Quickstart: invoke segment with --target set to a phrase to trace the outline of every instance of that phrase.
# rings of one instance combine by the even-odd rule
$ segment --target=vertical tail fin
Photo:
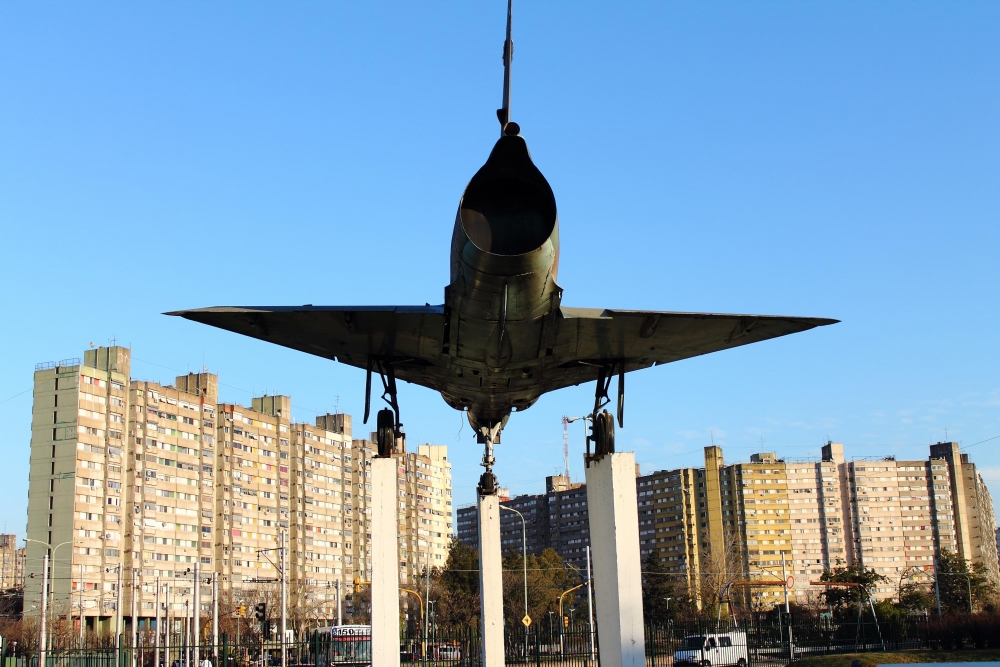
[[[503,94],[502,108],[497,110],[497,114],[501,127],[501,135],[506,134],[507,127],[510,123],[510,97],[511,75],[511,66],[513,55],[513,50],[512,31],[511,27],[512,21],[512,0],[508,0],[506,31],[506,36],[503,53],[504,71]],[[514,130],[513,134],[517,134],[515,123]]]

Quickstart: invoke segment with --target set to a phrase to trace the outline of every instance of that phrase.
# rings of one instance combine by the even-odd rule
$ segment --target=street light
[[[54,557],[58,548],[67,544],[73,544],[72,540],[58,544],[54,548],[47,542],[39,540],[24,538],[27,548],[27,542],[33,542],[46,546],[47,550],[43,559],[43,587],[41,595],[40,613],[41,617],[39,631],[39,665],[44,665],[45,653],[48,647],[47,625],[48,621],[47,617],[50,612],[50,599],[51,595],[49,577],[50,565],[54,574]],[[81,624],[82,622],[82,608],[81,610]]]
[[[524,609],[525,617],[528,617],[527,573],[526,548],[526,522],[522,513],[517,510],[502,504],[498,507],[505,509],[518,515],[522,522],[522,552],[524,588]],[[527,633],[527,625],[526,627],[526,635]]]

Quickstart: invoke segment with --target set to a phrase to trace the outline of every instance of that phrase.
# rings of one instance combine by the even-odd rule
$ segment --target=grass
[[[921,650],[892,653],[883,653],[879,652],[863,653],[834,654],[823,656],[815,656],[804,658],[794,663],[796,667],[850,667],[852,660],[860,660],[865,667],[873,667],[879,664],[895,663],[967,662],[1000,661],[1000,649],[983,649],[981,650],[946,651]]]

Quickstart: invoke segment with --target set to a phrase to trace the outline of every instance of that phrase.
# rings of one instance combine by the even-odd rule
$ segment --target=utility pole
[[[46,625],[47,607],[48,572],[49,562],[49,555],[47,550],[43,559],[43,571],[40,609],[41,615],[39,629],[39,667],[45,667],[47,640],[47,629]]]
[[[116,632],[115,643],[116,647],[120,648],[121,644],[122,626],[123,622],[122,615],[122,567],[120,562],[117,568],[116,610]]]
[[[137,657],[137,650],[136,652],[138,634],[137,627],[137,601],[136,570],[133,566],[131,570],[131,603],[130,607],[131,625],[131,630],[130,634],[131,640],[132,657],[129,664],[134,664]]]
[[[791,620],[788,594],[787,577],[786,573],[784,552],[781,552],[782,580],[785,584],[783,588],[784,594],[784,602],[786,618],[788,623],[789,655],[790,662],[794,662],[794,649],[792,633],[792,624]]]
[[[212,578],[212,639],[213,651],[218,661],[219,656],[218,651],[219,640],[218,609],[218,573],[214,572]]]
[[[155,607],[154,611],[155,621],[154,648],[154,667],[159,667],[160,663],[160,634],[161,630],[160,621],[160,578],[158,574],[155,579],[156,592],[155,595]]]
[[[427,664],[427,639],[428,637],[427,624],[429,616],[429,577],[430,573],[429,564],[429,551],[425,553],[425,595],[424,599],[425,607],[425,612],[423,622],[423,632],[424,638],[422,651],[423,655],[423,660],[425,667]]]
[[[341,581],[340,579],[334,581],[336,592],[337,622],[338,627],[342,625]]]
[[[200,590],[201,592],[200,569],[200,557],[196,557],[197,559],[194,565],[194,572],[193,611],[192,615],[193,621],[192,635],[193,667],[199,667],[200,663],[199,647],[201,639],[200,621],[201,617]]]
[[[286,532],[284,528],[280,532],[280,545],[279,556],[280,570],[279,575],[281,578],[280,582],[281,610],[280,626],[281,632],[281,667],[287,667],[286,660],[287,655],[285,643],[286,639],[286,630],[287,616],[286,612],[287,598],[287,586],[286,565],[285,550]]]
[[[933,562],[934,566],[935,582],[935,591],[937,611],[939,621],[942,617],[942,611],[939,584],[939,577],[938,560],[936,556]]]
[[[593,587],[591,569],[591,561],[590,546],[586,546],[587,570],[587,593],[588,599],[589,645],[591,659],[595,658],[594,643],[593,608]],[[562,623],[562,618],[559,622]]]
[[[84,608],[84,598],[83,594],[84,586],[84,565],[81,563],[79,567],[80,575],[79,583],[80,587],[80,632],[79,636],[80,640],[80,648],[83,649],[85,625]]]
[[[170,664],[170,641],[171,637],[170,598],[170,585],[167,583],[166,590],[165,613],[165,659],[164,664]]]
[[[563,443],[564,465],[564,473],[567,479],[568,484],[570,476],[569,463],[569,442],[568,427],[569,419],[567,416],[563,416],[562,420],[563,430]]]

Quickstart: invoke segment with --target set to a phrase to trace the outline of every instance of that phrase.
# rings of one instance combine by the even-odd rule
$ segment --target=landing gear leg
[[[618,377],[618,400],[617,409],[619,426],[623,426],[624,404],[624,362],[618,362],[600,367],[595,393],[595,400],[594,409],[590,417],[592,424],[592,434],[588,438],[588,446],[592,440],[594,444],[593,456],[588,452],[588,460],[596,460],[615,452],[615,417],[606,409],[601,409],[610,403],[609,390],[611,382],[617,369]]]
[[[403,440],[402,423],[400,422],[397,389],[394,372],[391,361],[369,358],[367,366],[365,409],[363,424],[367,422],[370,410],[371,382],[372,369],[378,372],[383,385],[384,392],[381,397],[390,406],[381,410],[377,413],[377,431],[376,436],[378,453],[378,457],[385,458],[393,456],[397,449],[397,443]]]
[[[477,489],[480,496],[495,496],[498,485],[497,479],[493,471],[493,466],[495,462],[494,451],[494,443],[499,439],[499,435],[503,425],[501,421],[493,424],[486,424],[479,427],[478,439],[484,446],[484,452],[481,464],[485,469],[480,479]]]

